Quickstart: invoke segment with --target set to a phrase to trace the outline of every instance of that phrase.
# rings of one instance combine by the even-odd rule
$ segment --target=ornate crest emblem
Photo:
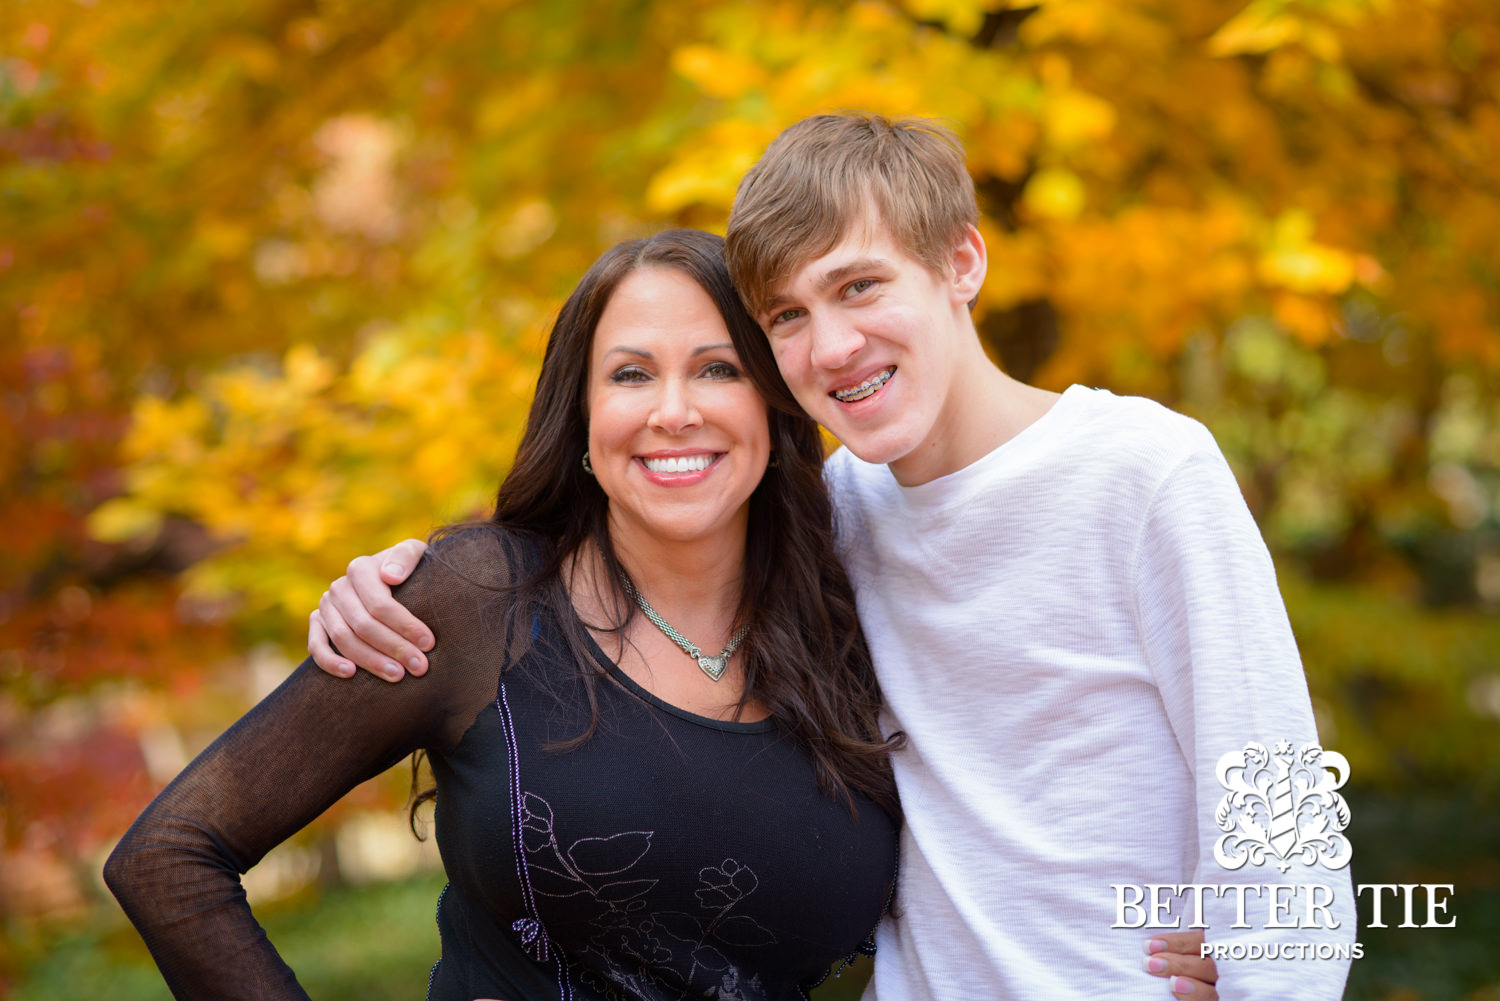
[[[1349,864],[1353,848],[1342,832],[1351,820],[1347,804],[1338,791],[1347,781],[1351,772],[1346,757],[1311,743],[1295,750],[1289,740],[1280,741],[1273,756],[1263,745],[1253,742],[1220,758],[1217,767],[1218,782],[1228,791],[1219,804],[1214,818],[1223,834],[1215,844],[1215,858],[1224,869],[1237,870],[1248,862],[1260,866],[1270,854],[1283,874],[1295,863],[1338,869]]]

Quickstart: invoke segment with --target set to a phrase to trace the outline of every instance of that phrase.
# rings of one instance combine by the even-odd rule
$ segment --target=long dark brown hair
[[[750,497],[743,589],[734,625],[750,627],[738,654],[746,681],[740,709],[753,700],[766,707],[777,726],[810,752],[823,791],[852,803],[851,790],[863,793],[894,816],[900,816],[888,755],[904,738],[883,738],[876,721],[881,701],[871,659],[855,614],[852,589],[834,551],[832,507],[822,477],[823,447],[816,424],[801,411],[779,374],[765,336],[745,312],[723,260],[723,239],[710,233],[679,228],[615,246],[590,267],[560,311],[547,343],[536,392],[513,465],[500,487],[490,525],[538,541],[538,558],[514,589],[525,600],[508,602],[515,629],[534,608],[552,612],[578,654],[589,649],[564,580],[563,568],[589,543],[603,556],[603,586],[611,588],[618,619],[605,627],[622,631],[638,610],[618,586],[622,571],[608,532],[608,497],[581,464],[588,440],[587,398],[589,361],[595,329],[611,296],[626,276],[642,268],[672,268],[691,278],[712,298],[728,329],[744,369],[768,402],[771,443],[776,459]],[[593,724],[575,743],[587,739],[599,721],[593,675],[585,665]]]

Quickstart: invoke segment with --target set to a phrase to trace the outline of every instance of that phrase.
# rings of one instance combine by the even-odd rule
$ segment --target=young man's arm
[[[427,548],[422,540],[408,539],[374,555],[358,557],[349,564],[347,574],[332,583],[309,620],[308,651],[318,666],[329,675],[348,678],[360,667],[391,682],[400,681],[407,671],[418,676],[424,674],[428,665],[424,652],[433,649],[432,631],[391,595],[391,588],[405,580]]]
[[[1252,884],[1241,921],[1236,890],[1205,896],[1209,943],[1234,950],[1221,958],[1219,992],[1226,999],[1275,998],[1338,999],[1342,993],[1356,928],[1349,869],[1280,858],[1271,851],[1260,862],[1229,869],[1219,863],[1214,850],[1222,835],[1215,813],[1227,790],[1219,784],[1218,760],[1255,742],[1273,749],[1282,740],[1299,749],[1318,740],[1302,667],[1267,550],[1226,462],[1206,430],[1196,427],[1194,447],[1162,481],[1151,504],[1136,552],[1137,605],[1143,644],[1177,741],[1193,773],[1198,860],[1191,882],[1220,885]],[[1343,958],[1254,959],[1272,946],[1293,948],[1299,956],[1323,947]],[[1317,927],[1284,927],[1293,922],[1309,924],[1309,897],[1329,905],[1310,914]],[[1296,904],[1275,912],[1271,899],[1279,893]]]

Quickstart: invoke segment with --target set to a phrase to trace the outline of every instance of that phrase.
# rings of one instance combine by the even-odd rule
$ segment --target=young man
[[[973,190],[956,139],[930,122],[830,114],[788,128],[743,180],[730,218],[727,257],[744,301],[766,331],[782,375],[804,409],[844,443],[826,468],[839,514],[843,552],[888,705],[889,728],[906,731],[910,744],[894,761],[905,813],[897,917],[881,926],[872,990],[885,1001],[922,998],[1162,997],[1162,985],[1141,975],[1140,936],[1166,924],[1207,926],[1213,944],[1348,944],[1355,931],[1348,871],[1251,865],[1228,872],[1215,859],[1219,759],[1250,744],[1303,746],[1317,742],[1304,679],[1267,553],[1222,455],[1204,427],[1151,402],[1075,386],[1059,396],[1014,381],[985,357],[969,312],[987,271]],[[1347,959],[1226,962],[1219,994],[1226,998],[1338,998]],[[360,591],[344,581],[321,609],[349,658],[398,670],[377,649],[422,661],[394,632],[371,622],[362,605],[384,606],[365,563]],[[1165,892],[1174,905],[1138,932],[1158,886],[1253,884],[1255,890]],[[328,670],[336,663],[316,612],[310,647]],[[1173,979],[1172,985],[1210,996],[1212,988]],[[1173,967],[1212,980],[1204,967]]]

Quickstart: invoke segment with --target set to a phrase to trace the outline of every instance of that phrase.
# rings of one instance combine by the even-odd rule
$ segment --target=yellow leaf
[[[288,350],[284,359],[286,376],[291,388],[300,394],[311,394],[323,390],[332,382],[335,372],[332,362],[322,357],[314,346],[299,343]]]
[[[1044,128],[1049,139],[1056,148],[1067,150],[1097,142],[1107,137],[1114,127],[1116,119],[1115,109],[1107,102],[1084,92],[1070,89],[1053,95],[1047,100],[1044,112]]]
[[[1216,31],[1208,42],[1208,51],[1214,56],[1229,56],[1267,52],[1296,39],[1300,33],[1300,24],[1296,19],[1282,10],[1283,4],[1274,0],[1256,0]]]
[[[655,212],[670,213],[695,204],[729,208],[741,177],[757,161],[769,138],[762,130],[743,123],[728,123],[706,134],[700,142],[657,173],[650,181],[646,194],[647,205]]]
[[[1313,221],[1309,214],[1301,210],[1292,210],[1277,218],[1270,245],[1257,262],[1258,275],[1268,284],[1304,294],[1336,294],[1345,291],[1355,279],[1357,258],[1348,252],[1315,242],[1312,237]]]
[[[161,527],[163,520],[161,513],[147,507],[128,497],[120,497],[105,502],[88,515],[87,526],[90,535],[101,542],[120,543],[141,538],[154,537]]]
[[[1082,213],[1086,200],[1086,193],[1083,183],[1076,174],[1063,168],[1047,168],[1037,172],[1028,183],[1022,197],[1023,204],[1032,212],[1043,217],[1065,221],[1075,220]]]
[[[183,460],[198,453],[197,442],[207,434],[210,416],[208,409],[198,398],[190,397],[175,403],[147,396],[139,399],[133,408],[131,427],[124,450],[127,457],[136,462],[147,459],[161,460],[171,457],[175,460]]]
[[[734,98],[765,85],[767,75],[762,67],[745,57],[706,45],[687,45],[679,48],[672,53],[671,62],[673,69],[712,97]]]

